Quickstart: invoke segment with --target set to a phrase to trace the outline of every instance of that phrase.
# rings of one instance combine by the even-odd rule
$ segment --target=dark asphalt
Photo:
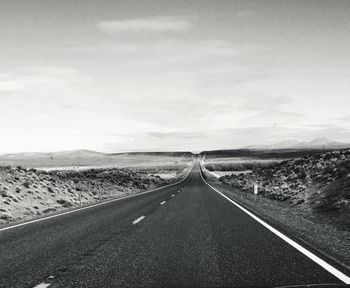
[[[197,164],[187,178],[179,184],[135,197],[109,203],[96,207],[0,232],[0,287],[32,287],[43,282],[51,283],[50,287],[240,287],[244,286],[257,287],[265,286],[270,287],[304,284],[339,283],[342,282],[275,235],[206,185],[201,178]],[[140,216],[147,216],[137,224],[131,223]],[[167,202],[160,206],[161,201]]]

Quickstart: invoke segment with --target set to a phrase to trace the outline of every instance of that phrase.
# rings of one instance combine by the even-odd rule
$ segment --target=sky
[[[287,139],[310,140],[323,137],[342,142],[350,142],[350,1],[296,1],[242,1],[226,0],[206,1],[146,0],[142,1],[70,0],[0,0],[0,153],[88,149],[105,152],[190,150],[196,151],[270,144]]]

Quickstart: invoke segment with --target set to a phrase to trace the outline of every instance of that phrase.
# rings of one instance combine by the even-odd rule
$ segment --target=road
[[[7,230],[0,231],[0,287],[180,287],[219,287],[264,286],[271,287],[291,285],[328,283],[342,283],[342,281],[289,244],[207,185],[201,176],[197,163],[184,181],[175,185],[137,196],[112,202]]]

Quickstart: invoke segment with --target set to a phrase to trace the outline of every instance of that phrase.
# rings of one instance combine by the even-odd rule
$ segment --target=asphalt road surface
[[[244,286],[257,287],[265,286],[270,287],[307,284],[343,283],[342,281],[269,230],[207,185],[202,178],[197,163],[186,179],[180,183],[149,193],[108,203],[87,209],[6,230],[0,230],[0,287],[187,287],[240,287]]]

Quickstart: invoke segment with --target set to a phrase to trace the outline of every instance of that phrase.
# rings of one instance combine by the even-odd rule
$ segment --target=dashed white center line
[[[43,282],[35,286],[33,287],[35,288],[45,288],[50,286],[52,284]]]
[[[173,195],[172,193],[171,197],[175,197],[174,193]]]
[[[166,201],[163,201],[159,204],[162,205],[166,203]]]
[[[132,222],[133,225],[134,223],[134,225],[138,223],[144,219],[145,217],[146,216],[141,216],[139,217]]]

